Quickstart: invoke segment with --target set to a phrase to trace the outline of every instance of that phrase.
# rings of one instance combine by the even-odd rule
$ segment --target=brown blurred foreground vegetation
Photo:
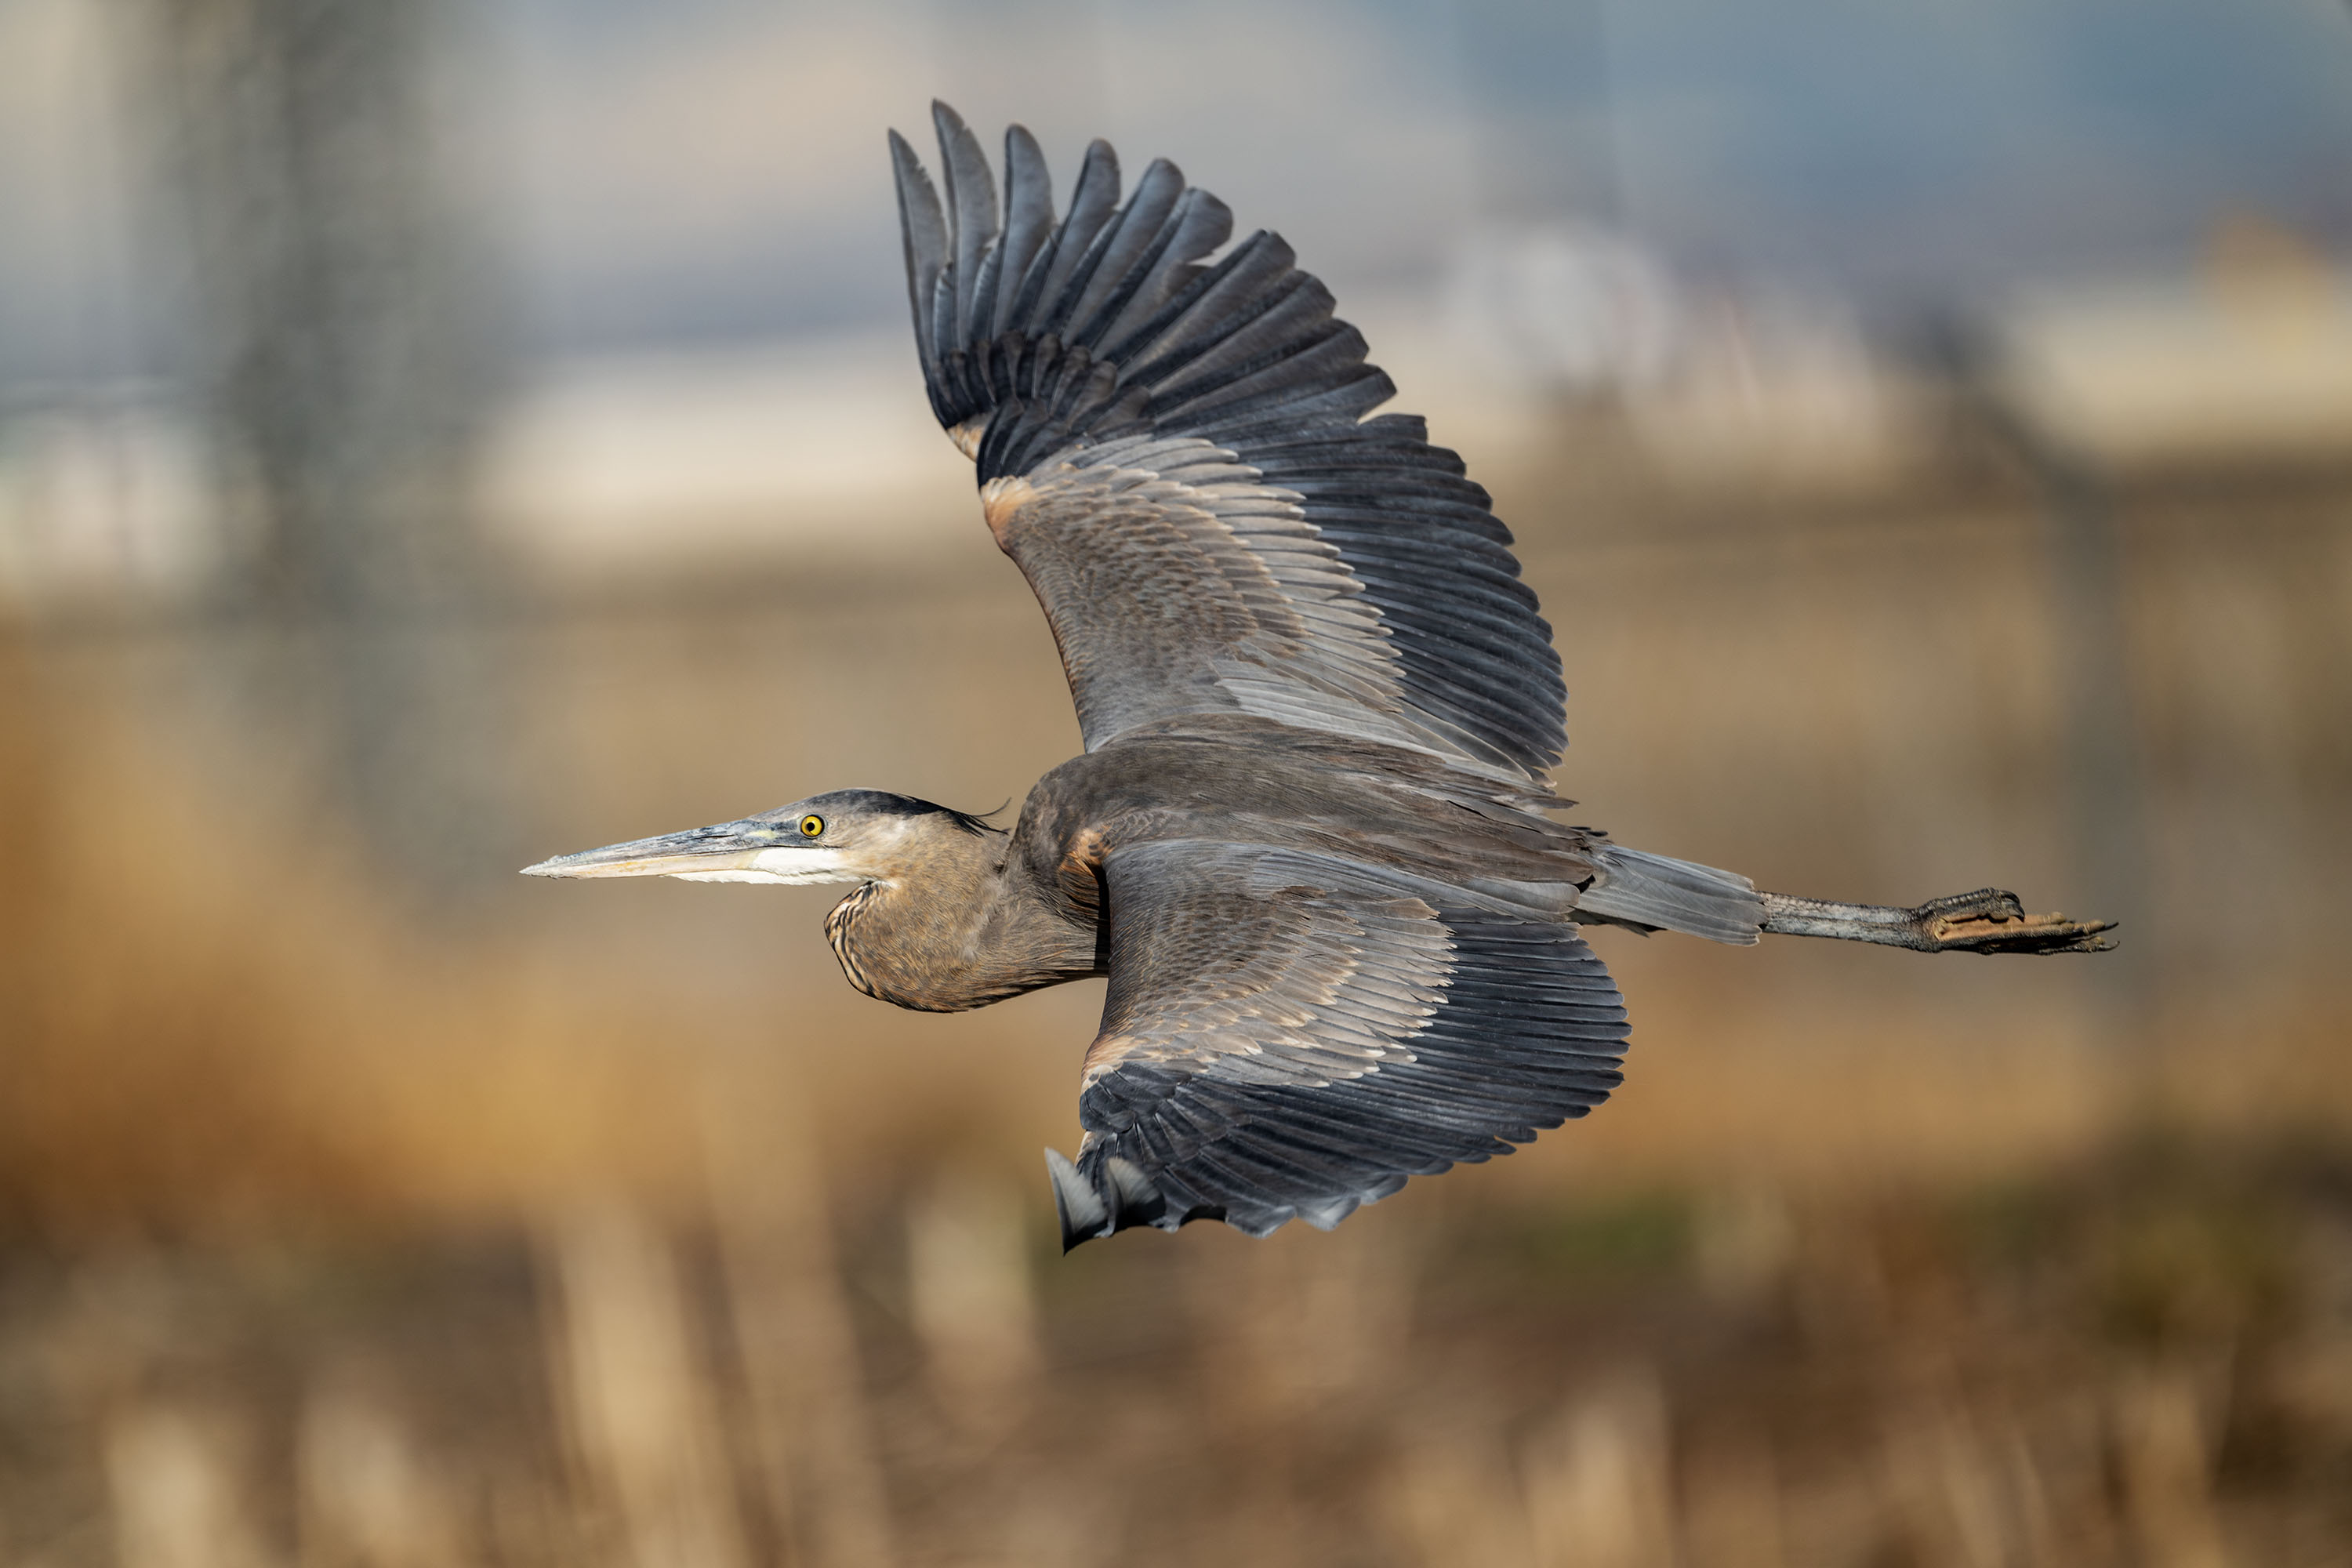
[[[1036,1148],[1073,1145],[1072,1075],[1100,996],[1084,985],[952,1019],[898,1015],[847,992],[815,932],[822,898],[746,888],[520,886],[423,916],[226,674],[262,634],[230,625],[41,633],[0,648],[0,1562],[43,1564],[1159,1563],[2248,1565],[2352,1561],[2352,1001],[2336,952],[2352,795],[2352,539],[2343,476],[2153,481],[2119,501],[2149,900],[2116,966],[1601,938],[1638,1029],[1625,1090],[1599,1114],[1495,1165],[1423,1183],[1330,1234],[1129,1236],[1055,1259]],[[2069,819],[2063,643],[2031,495],[1990,480],[1870,504],[1678,492],[1664,480],[1578,462],[1495,479],[1569,656],[1578,814],[1647,847],[1736,867],[1788,891],[1907,901],[1991,882],[2087,914]],[[511,760],[532,856],[733,816],[823,788],[866,783],[984,808],[1076,747],[1049,639],[1018,579],[960,523],[932,560],[570,604],[465,629],[516,679]]]
[[[1256,1247],[1219,1229],[1170,1246],[1053,1259],[1003,1188],[923,1192],[831,1258],[784,1220],[663,1228],[623,1209],[584,1210],[537,1227],[132,1246],[16,1257],[0,1306],[12,1560],[45,1563],[2335,1563],[2352,1540],[2352,1169],[2311,1146],[2249,1156],[2151,1141],[2024,1180],[1836,1204],[1759,1186],[1370,1217],[1327,1238],[1298,1231]]]

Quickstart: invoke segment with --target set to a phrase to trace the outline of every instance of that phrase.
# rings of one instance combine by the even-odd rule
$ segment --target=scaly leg
[[[2097,934],[2114,928],[2114,921],[2075,921],[2062,914],[2027,915],[2015,895],[1992,888],[1935,900],[1913,909],[1830,902],[1765,892],[1763,931],[1878,943],[1925,952],[2021,952],[2041,954],[2105,951],[2116,945]]]

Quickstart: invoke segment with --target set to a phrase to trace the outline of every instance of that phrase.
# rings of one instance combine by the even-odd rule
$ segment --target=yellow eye
[[[800,818],[799,830],[804,837],[813,837],[820,836],[824,828],[824,822],[821,816],[812,814]]]

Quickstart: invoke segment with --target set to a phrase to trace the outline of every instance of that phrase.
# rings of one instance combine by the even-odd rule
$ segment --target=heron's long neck
[[[982,837],[959,833],[951,845],[934,845],[919,875],[863,883],[827,915],[825,931],[848,979],[860,992],[919,1011],[961,1011],[1097,972],[1096,932],[1073,923],[1021,874],[1017,860],[1008,868],[1003,837],[993,834]]]

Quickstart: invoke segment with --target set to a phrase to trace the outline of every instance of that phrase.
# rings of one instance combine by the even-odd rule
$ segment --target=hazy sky
[[[1244,226],[1278,226],[1339,290],[1427,285],[1469,226],[1580,214],[1625,224],[1693,270],[1769,275],[1899,305],[1972,295],[2023,277],[2181,268],[2217,217],[2256,210],[2352,247],[2352,7],[2343,0],[1017,0],[997,5],[713,0],[484,0],[447,6],[465,120],[453,139],[519,339],[555,350],[782,332],[891,320],[903,306],[882,128],[919,132],[934,93],[958,103],[992,141],[1006,118],[1029,122],[1066,182],[1087,135],[1114,138],[1132,168],[1162,153],[1232,202]],[[169,231],[139,220],[138,89],[116,60],[123,9],[99,0],[0,0],[0,378],[140,357],[173,256]]]
[[[1432,275],[1467,224],[1582,211],[1630,224],[1688,266],[1769,271],[1912,300],[1974,290],[2024,273],[2179,266],[2217,216],[2250,207],[2352,239],[2352,11],[2339,0],[1393,0],[1355,5],[1091,0],[835,8],[707,0],[668,6],[508,0],[505,55],[530,90],[514,100],[535,277],[558,336],[863,319],[894,300],[889,205],[877,143],[884,121],[916,132],[935,91],[989,131],[1016,116],[1035,128],[1066,176],[1087,134],[1111,135],[1133,164],[1164,153],[1234,204],[1244,226],[1279,226],[1341,289]]]

